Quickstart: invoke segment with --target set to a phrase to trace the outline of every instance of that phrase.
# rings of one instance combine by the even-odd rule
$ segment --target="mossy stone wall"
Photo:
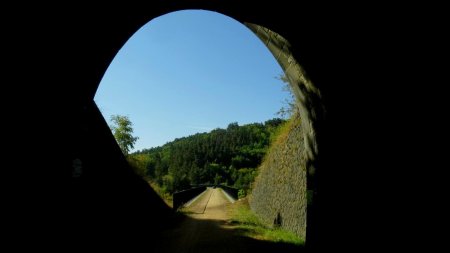
[[[264,161],[259,169],[259,174],[255,181],[250,199],[250,205],[252,210],[269,226],[279,226],[298,235],[300,237],[305,238],[306,230],[306,212],[307,208],[306,185],[306,158],[304,140],[304,135],[302,130],[300,117],[296,116],[292,120],[286,132],[281,134],[272,146]]]

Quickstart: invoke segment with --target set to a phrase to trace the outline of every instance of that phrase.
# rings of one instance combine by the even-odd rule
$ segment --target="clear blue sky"
[[[262,122],[277,117],[276,113],[284,104],[285,99],[290,95],[282,89],[283,83],[276,79],[283,71],[264,44],[245,26],[233,19],[218,13],[208,11],[190,10],[171,13],[152,20],[135,33],[118,53],[108,68],[95,95],[95,100],[107,122],[112,114],[127,115],[133,123],[134,135],[139,137],[133,151],[162,145],[176,138],[187,136],[200,132],[207,132],[216,128],[226,128],[229,123],[238,121],[239,125],[256,122]]]

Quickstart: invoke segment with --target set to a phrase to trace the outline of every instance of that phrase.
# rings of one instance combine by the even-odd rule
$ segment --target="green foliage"
[[[272,119],[263,124],[256,123],[240,126],[236,123],[230,123],[226,129],[217,128],[209,133],[200,133],[187,137],[179,138],[160,147],[143,150],[132,154],[148,156],[144,166],[146,171],[144,174],[148,176],[164,190],[171,193],[189,188],[194,185],[205,184],[223,184],[243,189],[245,193],[249,192],[252,183],[257,173],[256,169],[260,164],[277,130],[285,121],[281,119]]]
[[[231,215],[232,215],[231,222],[242,235],[260,240],[263,240],[275,242],[281,242],[293,244],[301,246],[304,245],[304,239],[297,236],[293,233],[280,228],[271,228],[264,225],[255,213],[250,210],[246,197],[237,202],[232,206]]]
[[[238,194],[238,198],[240,199],[245,197],[246,195],[246,193],[244,189],[239,189]]]
[[[163,185],[163,191],[172,192],[173,192],[174,188],[174,179],[172,175],[168,174],[166,175],[164,175],[162,179]]]
[[[280,75],[277,79],[281,80],[284,84],[283,87],[283,91],[287,92],[290,94],[289,98],[284,101],[285,106],[282,107],[276,114],[285,119],[291,118],[298,110],[298,108],[296,104],[296,99],[293,92],[291,84],[292,85],[293,85],[290,79],[283,73],[284,74],[280,74]]]
[[[133,134],[132,122],[129,120],[128,116],[114,115],[112,115],[110,119],[112,123],[110,127],[116,140],[124,155],[128,155],[130,149],[134,148],[134,143],[137,141],[138,137],[135,137],[131,134]]]
[[[136,154],[138,155],[130,155],[126,157],[127,160],[129,164],[136,174],[144,178],[145,179],[149,178],[149,175],[147,173],[147,166],[148,168],[150,162],[150,158],[146,155],[140,154]]]
[[[253,183],[255,178],[257,175],[257,169],[255,168],[243,168],[236,171],[238,172],[234,174],[235,176],[235,180],[234,187],[238,188],[243,190],[243,196],[241,197],[245,197],[247,192],[249,192],[251,188],[251,184]]]
[[[170,194],[167,190],[160,187],[160,185],[155,182],[151,180],[148,181],[149,184],[161,198],[162,199],[163,199],[166,204],[171,207],[173,206],[173,199],[172,194]]]

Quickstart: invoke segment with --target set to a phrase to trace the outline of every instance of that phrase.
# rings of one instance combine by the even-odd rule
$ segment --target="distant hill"
[[[141,150],[130,155],[128,159],[137,173],[157,184],[162,192],[169,193],[189,188],[193,185],[204,184],[224,184],[241,189],[241,193],[245,195],[254,179],[257,173],[256,168],[259,166],[278,130],[286,121],[282,119],[276,118],[263,123],[254,123],[240,126],[236,123],[230,123],[226,129],[217,128],[208,133],[200,133],[186,137],[176,139],[160,147]]]

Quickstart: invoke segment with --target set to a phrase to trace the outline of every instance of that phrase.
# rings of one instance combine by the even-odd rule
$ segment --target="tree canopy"
[[[248,191],[257,173],[256,169],[260,164],[267,151],[271,141],[281,125],[286,121],[278,118],[261,123],[254,123],[241,126],[236,123],[230,123],[226,129],[218,128],[208,133],[199,133],[188,137],[178,138],[160,147],[146,149],[136,152],[132,156],[135,160],[134,164],[145,166],[144,171],[140,169],[140,174],[144,174],[159,185],[164,191],[171,193],[201,184],[224,184]]]
[[[138,138],[133,136],[133,132],[132,123],[129,118],[128,116],[116,115],[112,115],[110,119],[112,123],[110,127],[116,140],[124,155],[128,155],[129,151],[134,148],[134,145]]]

